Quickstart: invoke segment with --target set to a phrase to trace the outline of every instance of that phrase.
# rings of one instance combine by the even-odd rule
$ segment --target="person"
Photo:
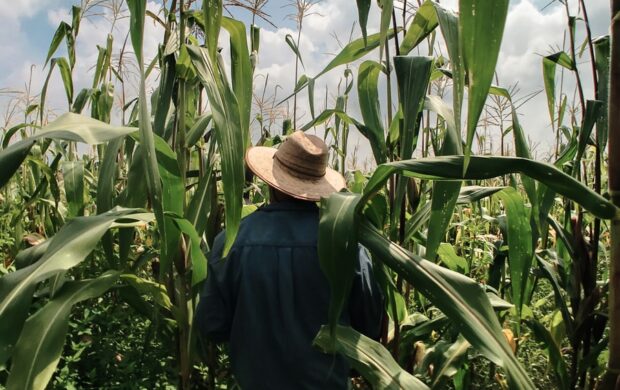
[[[232,372],[242,389],[347,389],[349,368],[343,357],[322,353],[311,345],[321,326],[326,324],[330,296],[328,283],[319,266],[317,243],[319,212],[316,202],[321,198],[345,187],[346,182],[340,174],[327,167],[328,150],[321,138],[298,131],[290,135],[278,148],[251,147],[246,154],[246,162],[249,169],[270,186],[270,204],[260,208],[242,220],[237,237],[227,256],[223,258],[224,231],[215,238],[208,266],[208,275],[196,311],[196,325],[202,336],[215,342],[228,342]],[[350,325],[367,336],[379,339],[384,311],[382,296],[373,277],[371,262],[362,247],[347,308],[343,312],[341,323]]]

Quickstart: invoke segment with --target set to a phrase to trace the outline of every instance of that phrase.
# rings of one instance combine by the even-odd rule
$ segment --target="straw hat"
[[[283,142],[278,149],[267,147],[252,147],[248,149],[245,158],[248,167],[259,177],[271,186],[295,198],[310,201],[319,201],[321,197],[325,197],[334,192],[339,191],[346,186],[345,178],[337,172],[327,167],[328,153],[327,145],[317,136],[308,135],[301,131],[296,131]]]

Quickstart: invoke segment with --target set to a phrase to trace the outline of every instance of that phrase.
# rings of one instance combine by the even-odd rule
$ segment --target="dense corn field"
[[[193,326],[193,316],[215,236],[226,228],[226,252],[233,244],[241,219],[269,201],[269,190],[244,167],[244,153],[250,145],[278,146],[295,128],[322,136],[330,146],[330,164],[347,178],[348,190],[320,200],[319,260],[332,289],[329,320],[315,338],[316,348],[345,355],[360,376],[351,380],[354,388],[614,389],[620,370],[620,63],[620,1],[613,0],[610,36],[592,37],[584,0],[565,0],[566,45],[539,58],[554,148],[536,160],[517,111],[532,95],[520,95],[516,86],[503,85],[495,73],[510,1],[460,0],[455,11],[433,1],[358,0],[349,7],[359,17],[350,37],[319,74],[306,74],[299,36],[316,3],[309,0],[288,1],[297,33],[285,37],[294,61],[295,88],[265,97],[270,84],[254,74],[261,57],[261,24],[269,25],[268,0],[171,0],[159,2],[154,12],[145,0],[84,0],[72,8],[71,22],[61,22],[48,47],[45,85],[1,129],[0,168],[0,385],[10,389],[79,388],[235,388],[226,347],[201,340]],[[385,298],[387,325],[379,342],[337,323],[352,279],[356,242],[368,248]],[[98,58],[91,64],[92,86],[73,90],[80,22],[100,9],[114,20],[130,19],[125,44],[115,46],[113,34],[98,44]],[[68,108],[60,114],[45,107],[51,79],[61,79]],[[158,25],[163,35],[156,54],[144,52],[145,23]],[[343,74],[339,83],[319,92],[314,83],[333,73]],[[366,157],[351,147],[355,138],[370,145]],[[491,134],[501,147],[492,149],[486,141]]]

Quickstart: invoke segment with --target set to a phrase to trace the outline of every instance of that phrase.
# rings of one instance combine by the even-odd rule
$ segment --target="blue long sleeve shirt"
[[[349,367],[342,356],[323,354],[311,345],[322,324],[326,324],[330,296],[328,283],[319,266],[317,243],[319,211],[315,203],[300,201],[285,201],[262,207],[243,220],[235,242],[226,258],[222,258],[224,234],[220,234],[215,240],[208,267],[208,276],[201,294],[196,314],[196,325],[203,336],[217,342],[228,342],[232,370],[242,389],[347,389]],[[343,314],[341,322],[350,325],[370,337],[379,338],[383,310],[383,299],[373,278],[371,264],[366,252],[362,248],[347,309]]]

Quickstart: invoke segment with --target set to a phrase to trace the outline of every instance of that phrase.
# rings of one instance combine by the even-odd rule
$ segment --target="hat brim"
[[[269,185],[297,199],[312,201],[319,201],[321,197],[325,197],[346,187],[346,182],[343,176],[333,169],[327,168],[324,176],[314,180],[299,178],[290,174],[283,169],[274,164],[274,156],[277,150],[276,148],[256,146],[248,149],[245,158],[247,164],[250,170]]]

